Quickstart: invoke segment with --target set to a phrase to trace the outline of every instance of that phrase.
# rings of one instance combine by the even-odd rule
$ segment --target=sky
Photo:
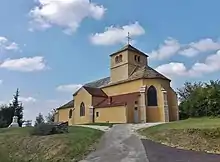
[[[109,76],[110,59],[109,55],[123,47],[126,43],[126,38],[128,31],[132,39],[132,45],[149,55],[149,65],[168,77],[172,79],[171,83],[174,89],[180,87],[187,81],[206,81],[219,79],[220,65],[220,37],[219,0],[206,1],[196,0],[171,0],[167,1],[155,0],[121,0],[117,1],[107,0],[12,0],[1,0],[0,9],[0,96],[0,104],[6,104],[10,102],[17,87],[20,91],[20,99],[24,106],[24,118],[34,120],[37,114],[41,113],[45,115],[51,110],[59,106],[72,99],[72,95],[82,84],[104,77]]]

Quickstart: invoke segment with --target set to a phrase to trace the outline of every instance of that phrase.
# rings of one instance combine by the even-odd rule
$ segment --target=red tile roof
[[[133,93],[125,94],[114,96],[110,96],[102,101],[93,107],[96,108],[112,107],[119,106],[123,106],[131,102],[136,102],[134,101],[138,100],[138,98],[140,94],[139,92],[135,92]],[[111,103],[110,101],[111,99]]]
[[[104,93],[105,92],[101,90],[103,89],[90,87],[84,86],[83,87],[87,92],[93,96],[102,97],[106,97],[108,96]]]

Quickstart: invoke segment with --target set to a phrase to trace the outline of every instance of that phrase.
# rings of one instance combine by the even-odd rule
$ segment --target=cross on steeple
[[[130,33],[128,31],[127,42],[128,46],[130,44],[131,36],[130,38]]]

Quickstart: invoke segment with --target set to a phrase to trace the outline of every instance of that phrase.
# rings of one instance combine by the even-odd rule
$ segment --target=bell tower
[[[137,49],[131,45],[130,44],[129,40],[131,39],[128,33],[128,44],[118,51],[113,53],[110,55],[111,59],[110,65],[111,75],[111,81],[112,83],[117,82],[128,79],[129,77],[137,68],[142,67],[148,65],[148,60],[147,62],[148,57],[146,54]]]

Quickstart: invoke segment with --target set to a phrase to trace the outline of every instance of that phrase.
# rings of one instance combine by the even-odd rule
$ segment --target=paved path
[[[153,142],[149,140],[142,140],[144,146],[146,150],[148,158],[150,162],[220,162],[220,155],[210,154],[205,153],[201,152],[191,151],[178,149],[170,147],[160,144]]]
[[[137,136],[133,134],[131,127],[131,125],[127,124],[121,124],[119,125],[114,125],[110,130],[105,133],[98,146],[96,151],[91,153],[86,159],[81,161],[82,162],[149,162],[147,158],[145,150],[141,141]]]

